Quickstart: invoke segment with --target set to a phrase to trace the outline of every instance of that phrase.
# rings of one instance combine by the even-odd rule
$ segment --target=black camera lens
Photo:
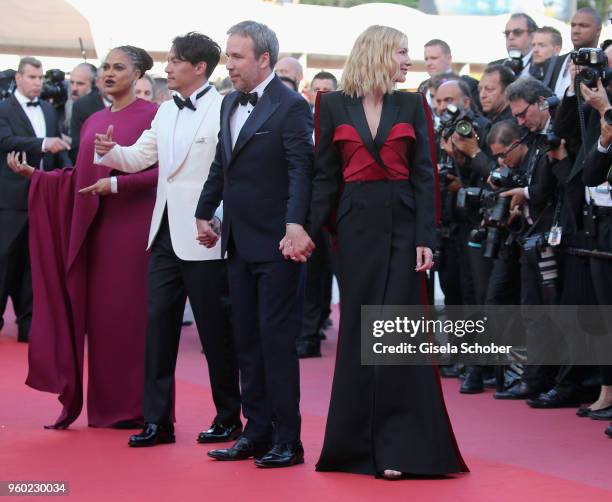
[[[459,121],[458,121],[455,127],[456,132],[463,137],[471,137],[473,132],[473,127],[471,123],[469,121],[465,120],[461,120]]]

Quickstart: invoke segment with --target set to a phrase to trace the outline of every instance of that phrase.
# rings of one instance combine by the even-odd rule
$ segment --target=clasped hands
[[[305,263],[310,257],[316,246],[302,226],[302,225],[290,223],[286,225],[286,233],[279,243],[279,249],[285,259],[290,259],[296,262]]]

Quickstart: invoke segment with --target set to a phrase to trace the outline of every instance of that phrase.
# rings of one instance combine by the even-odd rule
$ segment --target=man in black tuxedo
[[[24,152],[30,165],[46,170],[50,170],[72,165],[66,153],[69,146],[60,137],[58,120],[54,108],[46,102],[39,100],[43,77],[42,64],[36,58],[26,57],[21,60],[15,77],[16,89],[14,95],[0,103],[0,308],[3,313],[8,295],[12,298],[18,325],[18,340],[26,342],[28,338],[32,312],[32,289],[29,257],[27,216],[29,180],[15,173],[8,168],[6,159],[9,152]]]
[[[196,214],[199,241],[210,248],[218,238],[208,222],[223,199],[222,253],[228,252],[228,268],[235,341],[241,376],[243,410],[247,423],[243,434],[231,448],[210,451],[209,456],[218,460],[240,460],[256,457],[255,464],[260,467],[285,467],[303,462],[303,448],[300,440],[299,383],[299,365],[294,342],[301,329],[302,267],[315,246],[303,228],[310,200],[313,150],[312,142],[313,120],[308,103],[299,95],[289,90],[271,71],[278,57],[278,42],[275,34],[267,26],[247,20],[230,28],[226,52],[229,75],[236,90],[224,98],[221,109],[221,125],[215,158],[201,194]]]
[[[571,38],[574,50],[590,47],[597,47],[598,42],[601,32],[602,24],[602,20],[601,16],[597,10],[590,7],[586,7],[577,10],[571,20]],[[562,98],[571,82],[570,53],[560,55],[557,59],[551,80],[551,88],[558,97]]]

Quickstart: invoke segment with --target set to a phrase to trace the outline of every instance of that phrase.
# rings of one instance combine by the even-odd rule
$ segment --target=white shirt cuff
[[[101,156],[94,151],[94,163],[97,164],[102,164],[102,162],[103,156]]]
[[[525,197],[529,200],[530,199],[528,187],[524,187],[524,193]]]
[[[118,193],[118,181],[116,176],[112,176],[110,177],[111,193],[116,194]]]
[[[602,146],[601,142],[601,138],[599,138],[597,144],[597,150],[601,153],[608,153],[611,145],[610,144],[607,148]]]
[[[41,150],[43,153],[47,152],[46,145],[47,138],[43,138],[42,147],[41,145]]]

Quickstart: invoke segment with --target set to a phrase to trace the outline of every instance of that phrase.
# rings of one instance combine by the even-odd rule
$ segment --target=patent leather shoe
[[[214,443],[234,441],[239,437],[242,432],[242,424],[236,424],[228,426],[224,426],[220,424],[213,423],[208,430],[202,432],[198,435],[197,440],[198,443]]]
[[[527,403],[531,408],[546,409],[572,407],[579,406],[580,401],[570,396],[564,396],[558,393],[556,389],[553,388],[547,392],[539,395],[539,397],[527,399]]]
[[[497,391],[494,395],[494,399],[512,399],[519,400],[537,397],[540,393],[539,390],[531,389],[526,383],[521,381],[522,382],[518,382],[511,387],[506,390],[501,391]]]
[[[168,425],[164,425],[149,423],[147,423],[141,433],[130,436],[128,444],[131,447],[148,447],[160,444],[167,444],[175,442],[174,427],[172,424]]]
[[[604,408],[597,410],[591,410],[589,414],[589,418],[596,420],[612,420],[612,405],[611,405]]]
[[[257,467],[264,468],[274,468],[287,467],[304,463],[304,450],[301,441],[291,443],[285,443],[275,444],[266,454],[261,457],[256,459],[254,463]]]
[[[211,450],[206,454],[210,457],[220,461],[234,461],[245,460],[253,457],[257,458],[265,454],[269,449],[269,443],[254,442],[242,435],[230,448]]]

